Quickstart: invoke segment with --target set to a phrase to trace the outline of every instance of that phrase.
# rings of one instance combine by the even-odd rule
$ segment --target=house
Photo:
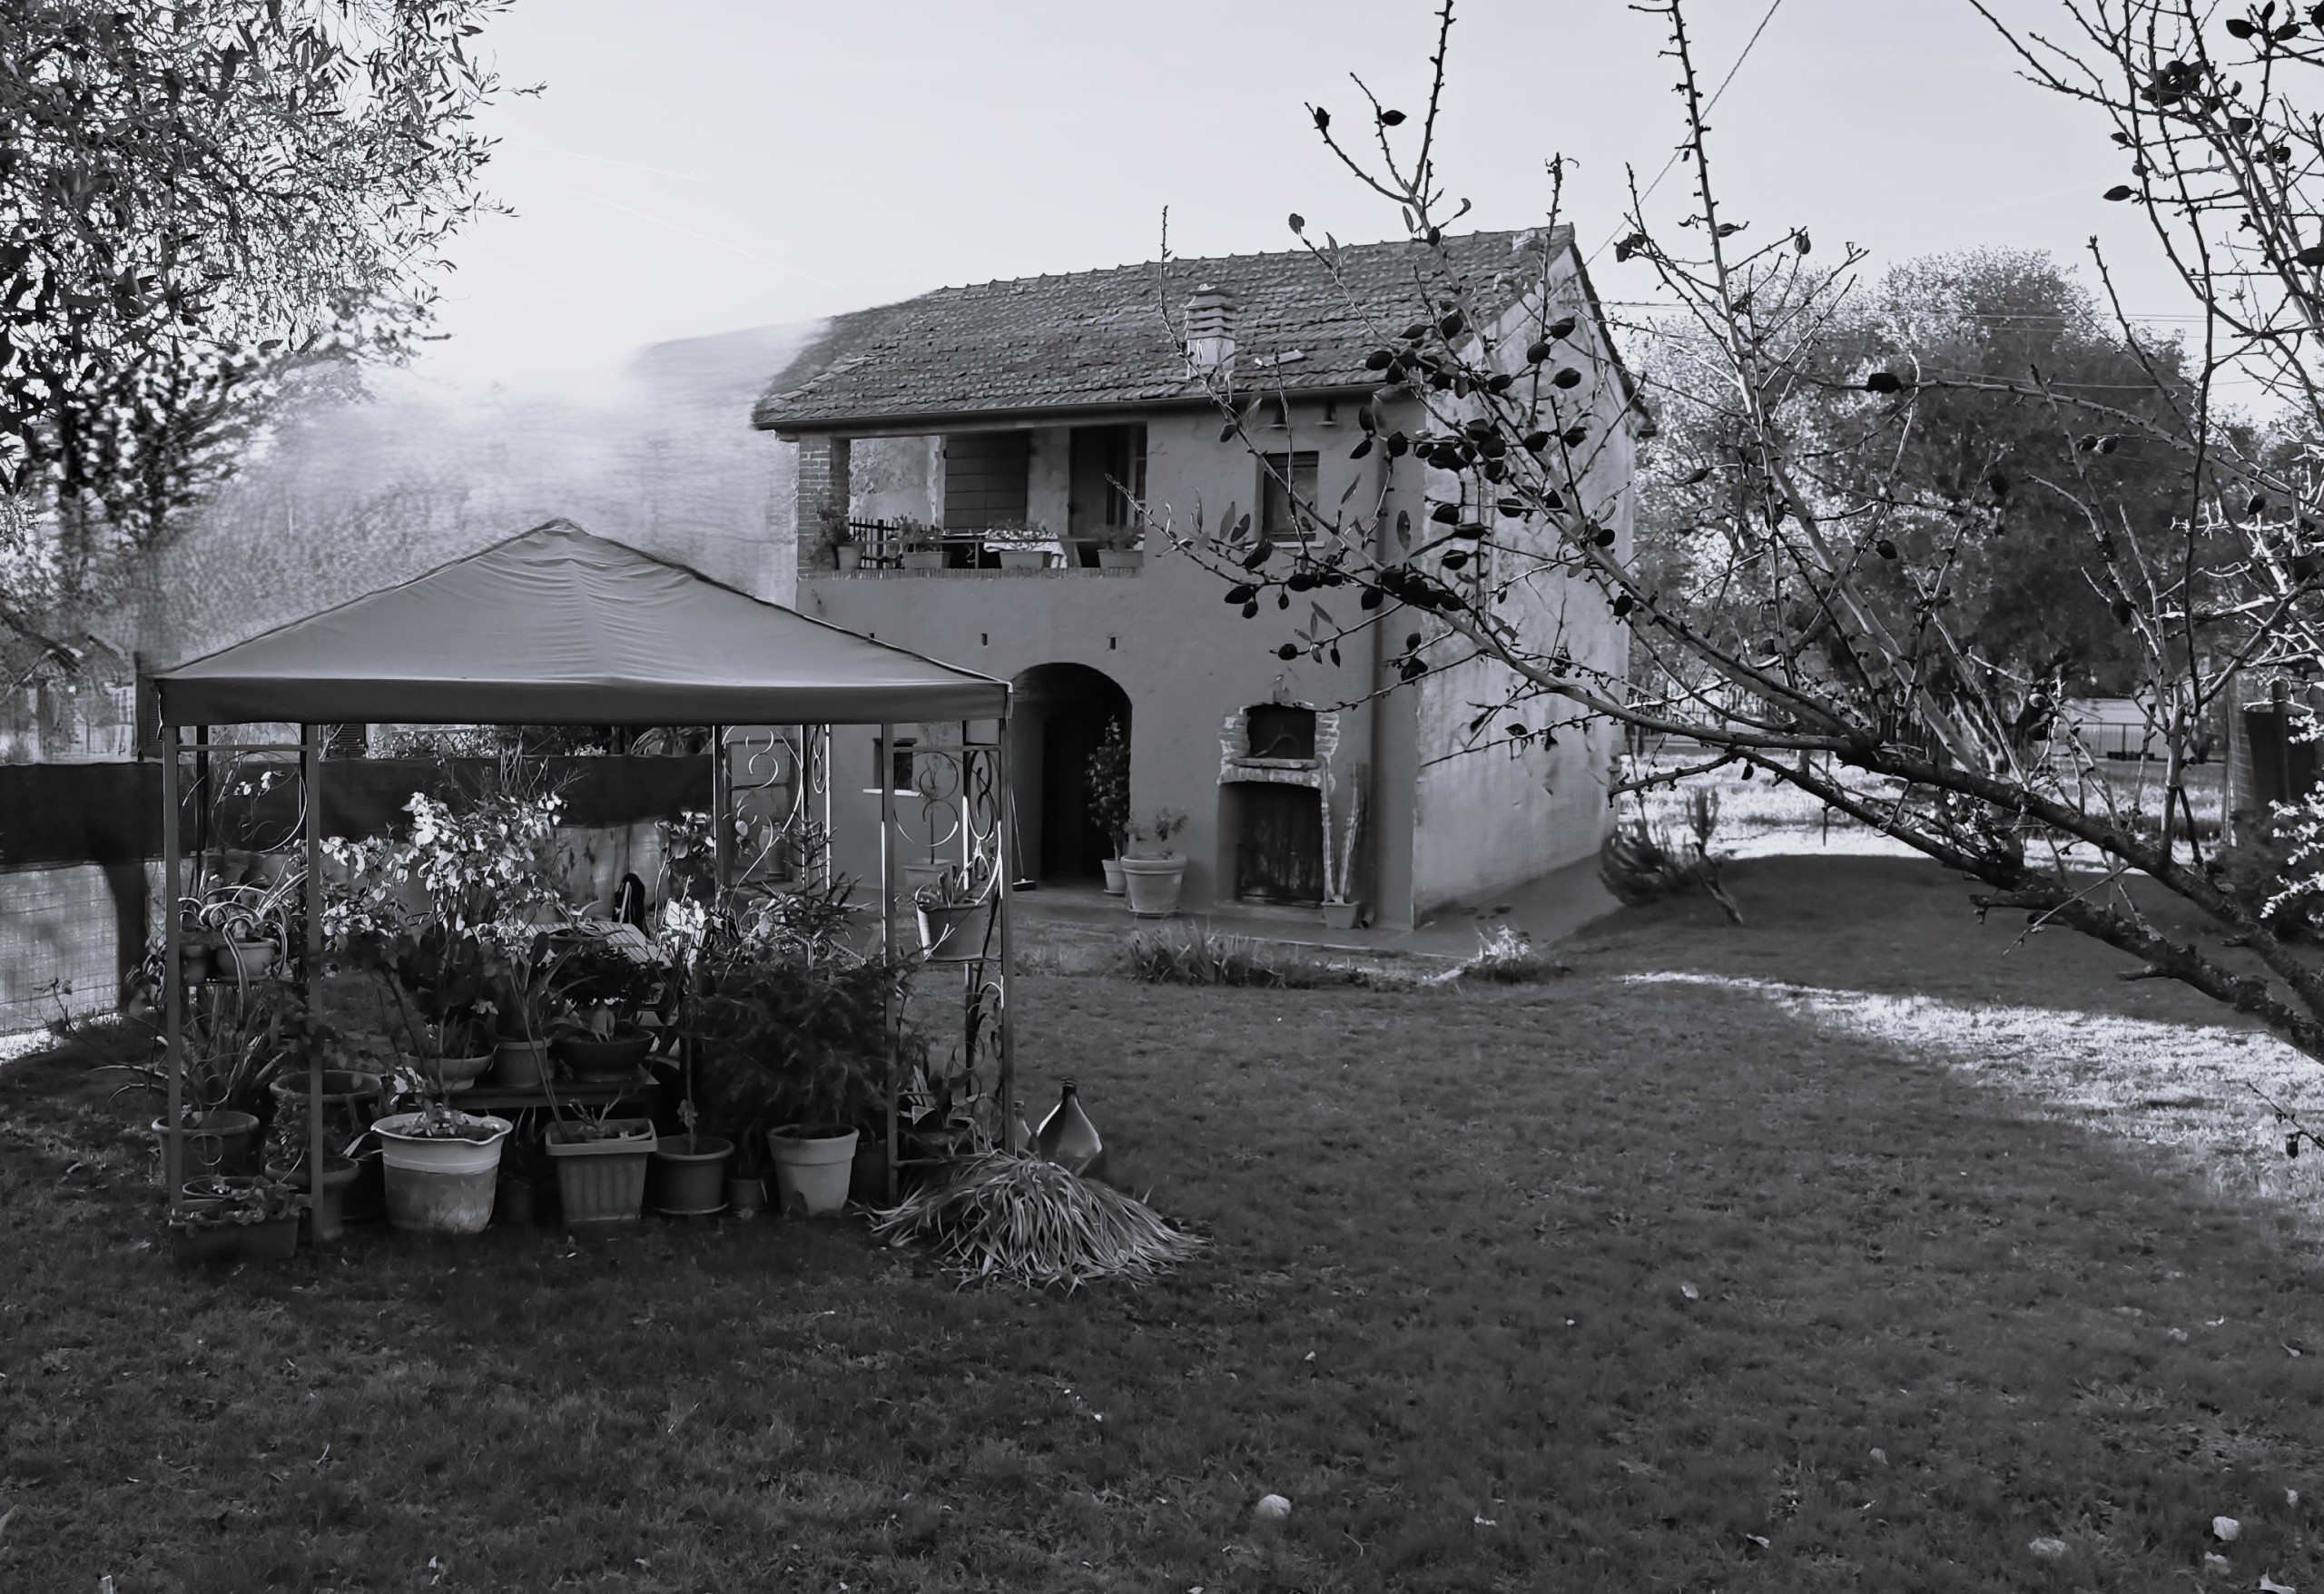
[[[1402,684],[1389,657],[1402,643],[1373,625],[1330,663],[1277,655],[1298,614],[1246,617],[1177,540],[1251,517],[1263,535],[1295,536],[1285,486],[1317,506],[1379,502],[1384,526],[1481,485],[1380,448],[1355,458],[1358,407],[1372,399],[1381,431],[1425,428],[1420,397],[1387,388],[1365,359],[1462,279],[1477,290],[1470,320],[1506,335],[1571,315],[1580,325],[1561,344],[1590,370],[1591,460],[1581,485],[1592,518],[1630,551],[1634,450],[1646,421],[1605,338],[1570,228],[1337,248],[1331,268],[1309,251],[1148,264],[951,289],[840,318],[773,381],[753,422],[794,446],[795,605],[804,613],[1015,684],[1019,877],[1048,883],[1095,879],[1107,842],[1088,820],[1085,763],[1111,721],[1128,732],[1134,812],[1188,817],[1174,845],[1189,858],[1183,904],[1316,902],[1362,792],[1354,893],[1377,925],[1408,926],[1440,908],[1589,857],[1611,822],[1605,785],[1617,743],[1610,727],[1551,716],[1551,737],[1471,751],[1477,704],[1499,696],[1502,667],[1472,660]],[[1561,576],[1535,578],[1518,603],[1584,662],[1620,675],[1628,633],[1596,589]],[[870,732],[834,745],[833,802],[872,808],[882,775],[907,785],[912,727],[900,727],[883,772]],[[1254,446],[1226,437],[1209,378],[1255,399]],[[859,875],[877,871],[870,853],[839,861]]]

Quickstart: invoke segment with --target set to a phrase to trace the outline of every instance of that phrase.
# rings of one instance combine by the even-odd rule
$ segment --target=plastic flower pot
[[[389,1217],[393,1227],[405,1232],[465,1235],[481,1233],[489,1223],[503,1144],[513,1126],[507,1120],[487,1115],[472,1118],[474,1137],[448,1138],[410,1133],[428,1117],[422,1111],[383,1117],[372,1126],[372,1134],[382,1143]]]
[[[985,957],[990,940],[991,904],[980,902],[951,906],[921,907],[917,910],[920,933],[924,954],[930,961],[969,961]]]
[[[1183,857],[1154,858],[1128,858],[1120,859],[1129,910],[1136,917],[1158,918],[1174,916],[1177,911],[1187,860]]]
[[[1106,858],[1101,863],[1106,894],[1120,896],[1125,894],[1125,876],[1118,858]]]
[[[212,954],[213,967],[218,977],[224,979],[254,979],[264,976],[274,963],[279,950],[274,942],[266,940],[241,942],[229,940],[216,947]]]
[[[786,1215],[824,1215],[842,1211],[847,1198],[858,1132],[829,1126],[786,1126],[767,1131],[767,1138],[782,1206]]]
[[[580,1034],[568,1034],[558,1038],[555,1044],[556,1054],[565,1062],[577,1082],[625,1082],[633,1079],[651,1049],[654,1038],[643,1029],[629,1029],[604,1038]]]
[[[546,1074],[549,1042],[545,1039],[503,1039],[498,1041],[495,1048],[491,1082],[497,1087],[514,1089],[531,1089],[538,1087]]]
[[[1336,930],[1346,930],[1354,929],[1360,912],[1360,904],[1354,901],[1327,900],[1321,904],[1322,921],[1326,928]]]
[[[202,1176],[256,1176],[261,1171],[261,1127],[255,1115],[230,1109],[215,1109],[189,1116],[184,1121],[182,1175],[188,1178]],[[149,1127],[162,1140],[165,1156],[170,1132],[166,1119],[156,1117]]]
[[[767,1200],[766,1182],[763,1178],[730,1176],[727,1181],[727,1204],[736,1216],[752,1216],[764,1210]]]
[[[655,1146],[648,1166],[646,1203],[655,1213],[675,1216],[704,1215],[723,1210],[726,1205],[726,1169],[734,1150],[734,1142],[709,1135],[678,1135],[660,1137]]]
[[[596,1137],[580,1138],[580,1132],[564,1125],[552,1126],[544,1137],[544,1148],[556,1166],[564,1220],[568,1226],[635,1222],[640,1218],[649,1159],[655,1145],[655,1130],[649,1119],[607,1119]]]
[[[320,1103],[327,1146],[335,1151],[345,1147],[369,1127],[384,1097],[384,1083],[378,1075],[351,1070],[328,1069],[323,1072]],[[287,1135],[296,1136],[296,1155],[304,1155],[308,1145],[310,1076],[304,1068],[297,1068],[270,1082],[269,1091],[273,1102],[273,1121],[278,1142]]]

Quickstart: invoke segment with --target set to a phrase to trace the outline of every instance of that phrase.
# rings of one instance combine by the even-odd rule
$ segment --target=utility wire
[[[1773,0],[1743,48],[1705,105],[1703,113],[1706,117],[1716,106],[1780,7],[1784,0]],[[1640,196],[1640,202],[1650,196],[1679,162],[1688,146],[1683,144],[1673,152],[1669,160]],[[1610,235],[1589,258],[1592,263],[1614,241],[1615,233]]]

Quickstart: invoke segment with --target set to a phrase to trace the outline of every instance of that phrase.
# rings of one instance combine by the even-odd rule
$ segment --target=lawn
[[[2103,950],[1974,921],[1958,884],[1902,860],[1748,860],[1730,872],[1751,923],[1731,931],[1699,901],[1623,913],[1565,951],[1576,972],[1546,986],[1419,991],[1193,989],[1049,975],[1021,982],[1029,1098],[1070,1072],[1109,1142],[1116,1177],[1213,1241],[1206,1257],[1156,1286],[1055,1295],[955,1291],[914,1252],[875,1249],[857,1222],[653,1224],[627,1240],[576,1244],[543,1230],[431,1247],[362,1231],[337,1254],[219,1276],[178,1273],[159,1255],[143,1148],[69,1055],[1,1070],[0,1588],[156,1589],[2122,1589],[2318,1587],[2324,1577],[2324,1355],[2309,1187],[2238,1174],[2267,1136],[2224,1077],[2245,1061],[2291,1089],[2300,1081],[2191,998],[2114,980]],[[2226,1059],[2166,1097],[2167,1133],[2137,1133],[2138,1068],[2184,1071],[2181,1052]],[[1264,1492],[1295,1502],[1280,1530],[1249,1520]]]

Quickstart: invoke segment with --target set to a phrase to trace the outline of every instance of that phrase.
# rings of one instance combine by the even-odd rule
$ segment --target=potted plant
[[[570,1009],[559,981],[573,947],[572,939],[556,928],[502,921],[481,937],[487,950],[487,1008],[494,1020],[493,1083],[505,1089],[537,1088],[544,1076],[553,1031]]]
[[[1143,564],[1142,536],[1138,527],[1134,525],[1125,525],[1108,528],[1099,540],[1097,556],[1099,567],[1112,569],[1139,569]]]
[[[655,1047],[657,1033],[666,1033],[678,987],[667,951],[640,936],[598,937],[579,940],[566,955],[562,987],[566,1017],[556,1034],[555,1051],[577,1082],[625,1082],[632,1080]]]
[[[1046,567],[1049,556],[1047,548],[1054,540],[1042,524],[1029,522],[1006,523],[987,527],[981,535],[986,546],[993,550],[1000,566],[1004,569],[1039,570]]]
[[[906,517],[899,520],[898,537],[901,567],[908,569],[934,570],[944,568],[947,559],[943,533],[940,527]]]
[[[701,1097],[711,1118],[748,1136],[761,1130],[785,1210],[819,1214],[843,1207],[861,1129],[884,1120],[891,1012],[905,1011],[911,965],[862,957],[848,945],[844,923],[820,920],[777,933],[756,931],[705,952],[686,1020]],[[922,1048],[908,1026],[891,1040],[910,1056]]]
[[[855,541],[845,508],[836,505],[825,505],[820,512],[826,539],[832,546],[836,568],[842,573],[853,573],[861,567],[862,546]]]
[[[656,1142],[654,1127],[649,1118],[612,1117],[611,1106],[593,1111],[553,1108],[553,1120],[545,1134],[543,1149],[556,1169],[564,1221],[568,1226],[620,1224],[637,1221],[642,1212],[648,1161]]]
[[[322,1044],[323,1035],[310,1025],[294,987],[269,980],[257,987],[222,983],[201,986],[182,1009],[179,1064],[182,1091],[180,1117],[174,1130],[182,1148],[181,1177],[197,1174],[253,1177],[261,1172],[262,1120],[274,1109],[270,1087],[305,1044]],[[133,1076],[123,1090],[141,1089],[165,1100],[171,1067],[164,1037],[156,1031],[147,1060],[103,1066]],[[165,1116],[153,1118],[150,1129],[166,1142],[173,1129]],[[143,978],[153,979],[159,964],[148,961]]]
[[[914,897],[923,956],[934,961],[968,961],[985,957],[990,938],[994,878],[990,861],[980,856],[965,862],[950,865],[935,880],[919,887]]]
[[[294,1187],[271,1178],[212,1176],[185,1182],[180,1205],[167,1219],[174,1258],[182,1263],[231,1263],[287,1260],[295,1254],[302,1197]]]
[[[528,944],[541,922],[561,922],[569,916],[547,870],[547,854],[563,799],[497,788],[482,794],[462,813],[418,792],[405,804],[414,822],[407,838],[326,839],[323,849],[345,871],[345,883],[333,885],[326,907],[326,941],[392,998],[416,1070],[439,1093],[468,1088],[492,1065],[496,983],[507,994],[511,945]]]
[[[1128,743],[1119,719],[1110,721],[1102,738],[1088,760],[1085,772],[1089,817],[1108,837],[1114,852],[1102,861],[1106,893],[1118,896],[1124,893],[1124,876],[1120,861],[1128,845],[1131,829]]]
[[[655,1142],[647,1170],[647,1201],[658,1214],[675,1216],[706,1215],[723,1210],[727,1204],[727,1167],[735,1149],[734,1140],[701,1132],[692,1090],[692,1069],[687,1070],[687,1095],[678,1108],[684,1134],[662,1136]]]
[[[373,1123],[371,1133],[381,1142],[389,1220],[394,1227],[409,1232],[459,1235],[478,1234],[489,1224],[504,1141],[514,1127],[508,1119],[453,1110],[440,1099],[432,1099],[419,1110],[389,1115]]]
[[[1320,909],[1325,928],[1341,930],[1354,929],[1362,908],[1354,896],[1354,879],[1363,822],[1365,787],[1364,771],[1360,765],[1350,793],[1347,814],[1335,848],[1326,847],[1324,860],[1324,900]]]
[[[1170,917],[1177,913],[1187,861],[1167,844],[1187,823],[1186,816],[1166,807],[1157,811],[1147,825],[1132,829],[1131,846],[1120,859],[1128,908],[1134,916],[1144,918]]]

